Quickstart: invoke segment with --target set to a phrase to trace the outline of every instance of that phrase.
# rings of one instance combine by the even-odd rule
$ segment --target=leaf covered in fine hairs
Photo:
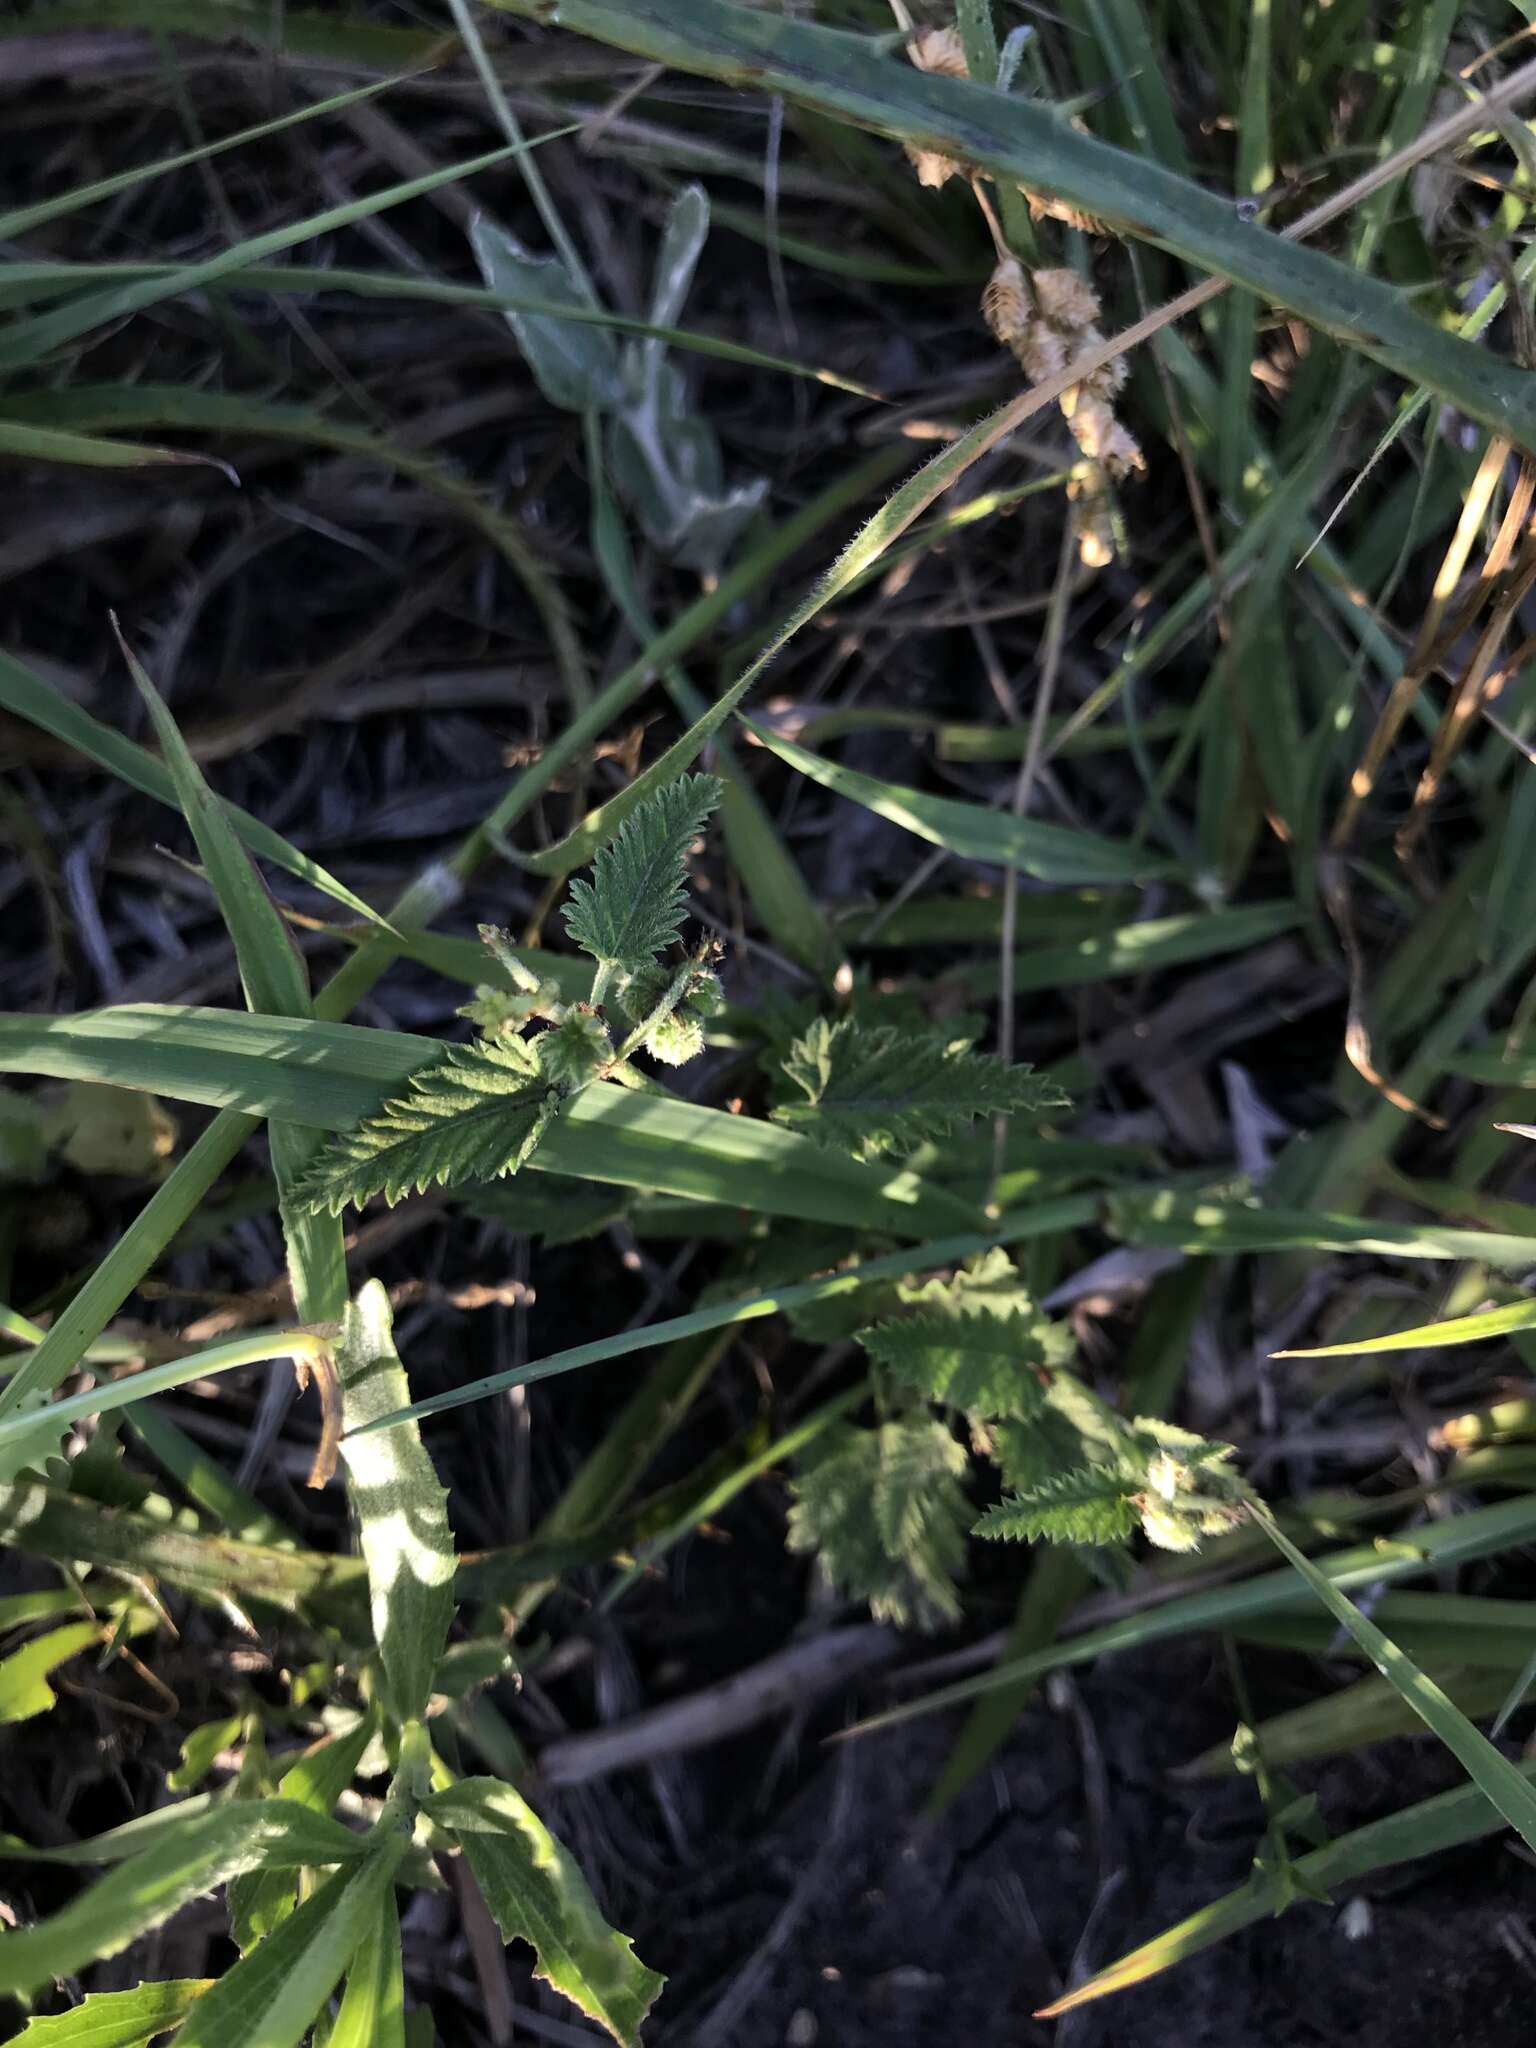
[[[882,1323],[860,1333],[861,1344],[900,1384],[980,1420],[1009,1419],[1024,1421],[1038,1413],[1045,1400],[1047,1358],[1061,1353],[1060,1343],[1047,1343],[1048,1326],[1033,1314],[955,1314],[936,1308]]]
[[[783,1071],[803,1092],[806,1100],[776,1105],[773,1116],[832,1146],[844,1147],[863,1157],[943,1137],[958,1124],[985,1115],[1036,1114],[1060,1105],[1063,1099],[1056,1087],[1030,1070],[928,1034],[906,1033],[889,1026],[867,1027],[847,1018],[834,1023],[819,1018],[791,1047]]]
[[[550,1085],[541,1072],[533,1045],[513,1037],[445,1048],[443,1059],[411,1075],[405,1094],[386,1101],[351,1130],[328,1142],[309,1165],[294,1195],[304,1208],[339,1211],[349,1202],[360,1205],[380,1193],[392,1204],[435,1183],[450,1186],[493,1180],[518,1169],[532,1148]]]
[[[603,964],[631,970],[647,964],[674,942],[683,921],[688,848],[719,801],[722,785],[710,775],[686,775],[660,789],[626,818],[613,840],[596,854],[591,881],[574,880],[563,916],[574,942]]]
[[[987,1511],[976,1524],[975,1533],[985,1537],[1035,1541],[1042,1540],[1094,1545],[1122,1544],[1137,1526],[1138,1516],[1131,1497],[1137,1486],[1136,1477],[1113,1465],[1088,1465],[1044,1479],[1026,1492],[1011,1495]]]
[[[868,1601],[874,1617],[908,1627],[933,1628],[959,1618],[960,1605],[955,1583],[963,1564],[969,1508],[959,1482],[966,1468],[966,1452],[945,1426],[925,1414],[887,1422],[870,1431],[845,1424],[827,1431],[795,1468],[788,1535],[790,1549],[815,1555],[826,1577],[845,1595]]]

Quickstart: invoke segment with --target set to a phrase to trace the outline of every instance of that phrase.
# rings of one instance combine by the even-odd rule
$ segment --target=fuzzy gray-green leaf
[[[958,1481],[966,1466],[965,1451],[944,1426],[926,1414],[890,1421],[871,1431],[844,1424],[827,1430],[795,1468],[788,1535],[790,1549],[815,1555],[826,1577],[845,1595],[867,1601],[875,1617],[902,1626],[932,1628],[957,1619],[961,1609],[955,1583],[964,1561],[965,1527],[971,1515]]]
[[[562,321],[547,314],[508,309],[504,312],[543,396],[554,406],[572,412],[607,409],[619,403],[624,395],[617,351],[609,331],[595,324]],[[468,234],[483,277],[493,291],[589,310],[589,303],[573,283],[559,256],[533,256],[507,231],[477,213]]]
[[[953,1314],[937,1308],[884,1322],[861,1333],[860,1343],[900,1384],[981,1420],[1010,1419],[1023,1421],[1039,1412],[1046,1398],[1043,1376],[1051,1353],[1061,1348],[1047,1344],[1043,1320],[1033,1314]]]
[[[1128,1538],[1138,1523],[1130,1498],[1135,1482],[1114,1467],[1094,1465],[1048,1477],[1027,1492],[1013,1494],[986,1512],[974,1526],[978,1536],[1016,1540],[1067,1542],[1092,1545],[1120,1543]]]
[[[358,1437],[349,1433],[408,1404],[411,1391],[393,1341],[388,1297],[380,1281],[369,1281],[347,1312],[337,1350],[346,1432],[342,1447],[359,1519],[362,1550],[368,1567],[374,1628],[383,1663],[389,1704],[401,1722],[423,1715],[453,1615],[454,1545],[446,1514],[446,1498],[414,1422],[401,1423]]]

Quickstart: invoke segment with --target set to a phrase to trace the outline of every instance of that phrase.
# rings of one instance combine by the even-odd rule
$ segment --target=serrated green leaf
[[[824,1145],[843,1147],[863,1158],[941,1138],[958,1124],[983,1115],[1038,1114],[1065,1102],[1058,1088],[1029,1069],[949,1043],[936,1035],[903,1033],[890,1026],[866,1027],[849,1018],[833,1022],[820,1017],[792,1047],[783,1064],[785,1073],[808,1100],[777,1104],[771,1112],[775,1120],[801,1128]]]
[[[238,1961],[195,2006],[177,2039],[180,2048],[298,2048],[376,1918],[411,1836],[397,1821],[374,1829],[368,1852],[354,1868],[337,1870],[272,1933]]]
[[[827,1430],[794,1469],[787,1541],[791,1550],[814,1555],[830,1581],[845,1595],[867,1601],[876,1618],[911,1627],[933,1628],[958,1619],[960,1605],[954,1582],[964,1562],[966,1525],[971,1513],[958,1482],[967,1462],[964,1450],[940,1423],[926,1415],[898,1419],[870,1431],[843,1424]]]
[[[456,1836],[505,1939],[527,1940],[537,1951],[537,1972],[626,2048],[637,2048],[640,2027],[665,1980],[638,1961],[630,1940],[606,1924],[575,1861],[512,1787],[490,1778],[470,1778],[432,1795],[423,1804],[433,1820]]]
[[[372,1610],[390,1707],[403,1723],[425,1714],[434,1674],[453,1616],[454,1545],[446,1514],[446,1497],[413,1421],[342,1440],[369,1576]],[[410,1389],[393,1342],[388,1296],[380,1281],[370,1281],[346,1313],[336,1351],[346,1431],[351,1432],[409,1403]]]
[[[611,334],[603,327],[509,308],[504,311],[542,394],[549,403],[566,411],[611,410],[625,396],[618,356]],[[534,256],[504,229],[477,213],[470,223],[469,238],[485,284],[495,292],[570,306],[584,312],[591,309],[557,255]]]
[[[676,940],[685,911],[688,849],[719,800],[722,786],[714,776],[686,774],[659,791],[625,818],[614,838],[595,856],[592,882],[574,880],[563,916],[570,937],[605,966],[631,970],[647,964]]]
[[[46,1712],[56,1703],[56,1694],[48,1682],[48,1675],[92,1644],[103,1640],[102,1626],[96,1621],[74,1622],[41,1635],[0,1660],[0,1725],[24,1721]]]
[[[198,1812],[181,1824],[158,1830],[151,1846],[129,1857],[48,1921],[8,1933],[0,1944],[0,1994],[27,1993],[53,1978],[69,1976],[92,1961],[117,1954],[140,1935],[160,1925],[184,1905],[244,1871],[287,1861],[291,1864],[345,1862],[366,1853],[363,1840],[337,1825],[281,1800],[235,1802]]]
[[[411,1075],[404,1095],[389,1099],[349,1131],[320,1147],[294,1189],[293,1200],[299,1207],[338,1213],[349,1203],[361,1205],[380,1193],[392,1204],[433,1184],[450,1186],[494,1180],[521,1167],[549,1089],[529,1044],[514,1037],[446,1047],[439,1061]]]
[[[981,1420],[1025,1420],[1038,1413],[1046,1398],[1044,1376],[1050,1348],[1042,1335],[1044,1323],[1035,1315],[958,1314],[931,1309],[862,1331],[859,1342],[903,1385]]]
[[[1111,1466],[1087,1466],[1046,1478],[1028,1492],[1011,1495],[985,1513],[975,1525],[974,1533],[981,1537],[1031,1541],[1043,1540],[1091,1545],[1125,1542],[1137,1526],[1137,1515],[1129,1497],[1136,1483]]]
[[[23,2048],[143,2048],[179,2023],[214,1979],[148,1981],[128,1990],[88,1994],[80,2005],[61,2015],[32,2018],[16,2038]]]

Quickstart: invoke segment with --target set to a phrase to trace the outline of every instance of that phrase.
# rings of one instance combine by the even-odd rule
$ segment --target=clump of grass
[[[1341,1433],[1317,1431],[1333,1488],[1269,1504],[1239,1454],[1271,1459],[1311,1382],[1185,1380],[1190,1348],[1367,1361],[1528,1333],[1532,1214],[1515,1134],[1530,1129],[1530,796],[1524,603],[1536,417],[1524,368],[1485,337],[1532,264],[1511,252],[1529,172],[1498,126],[1532,81],[1516,69],[1435,123],[1437,81],[1492,74],[1442,6],[1411,8],[1370,92],[1276,91],[1345,28],[1181,9],[1195,51],[1174,87],[1136,55],[1165,45],[1173,16],[1118,0],[1072,31],[1004,37],[979,0],[881,39],[713,0],[563,0],[560,22],[609,48],[781,97],[760,225],[782,356],[723,334],[708,270],[721,223],[662,97],[624,138],[664,196],[637,318],[624,279],[538,154],[632,117],[554,66],[560,120],[536,135],[487,17],[453,7],[499,145],[176,261],[120,263],[66,237],[75,212],[374,106],[372,85],[7,214],[8,235],[60,234],[9,275],[0,453],[61,467],[211,471],[254,441],[365,463],[420,490],[504,564],[528,602],[566,710],[472,829],[389,899],[210,788],[195,742],[123,640],[153,749],[89,713],[21,653],[0,655],[0,701],[17,721],[184,818],[247,1009],[138,1001],[0,1019],[0,1068],[28,1079],[139,1090],[216,1112],[182,1156],[121,1167],[154,1190],[85,1278],[1,1311],[0,1525],[51,1582],[0,1597],[0,1718],[19,1725],[66,1712],[72,1661],[92,1652],[151,1686],[172,1599],[296,1646],[281,1684],[217,1698],[129,1833],[15,1854],[125,1866],[0,1943],[0,1989],[36,1998],[222,1886],[239,1959],[222,1974],[94,1995],[36,2030],[268,2047],[408,2038],[398,1903],[450,1856],[552,1987],[620,2042],[636,2040],[660,1988],[536,1810],[507,1673],[591,1602],[631,1603],[686,1536],[765,1483],[831,1599],[916,1633],[970,1620],[972,1535],[1019,1546],[1018,1614],[995,1667],[876,1719],[974,1702],[933,1798],[936,1812],[985,1765],[1047,1670],[1200,1630],[1324,1654],[1342,1627],[1366,1674],[1294,1720],[1239,1707],[1234,1753],[1266,1808],[1251,1882],[1054,2001],[1052,2013],[1140,1982],[1270,1910],[1508,1822],[1536,1847],[1531,1777],[1496,1745],[1531,1686],[1526,1603],[1401,1585],[1507,1555],[1536,1531],[1530,1404],[1450,1387],[1420,1475],[1379,1487]],[[258,294],[306,337],[335,293],[431,306],[444,334],[491,312],[561,494],[555,519],[509,509],[474,456],[425,456],[360,360],[301,396],[274,398],[265,377],[148,385],[111,351],[157,308],[203,322]],[[523,1272],[578,1273],[602,1333],[485,1373],[460,1351],[433,1392],[381,1285],[354,1270],[427,1196],[516,1241]],[[876,442],[890,421],[865,361],[801,327],[789,270],[844,298],[883,282],[943,309],[906,392],[941,449],[898,487],[899,441],[808,498],[694,369],[864,407]],[[466,1555],[424,1421],[655,1349],[536,1522]],[[361,1556],[207,1454],[157,1401],[287,1358],[308,1368],[323,1402],[313,1487],[343,1482]],[[271,1150],[247,1191],[281,1243],[285,1276],[218,1309],[261,1326],[222,1342],[127,1318],[262,1123]],[[1422,1724],[1472,1782],[1330,1843],[1309,1839],[1280,1769]],[[968,710],[820,698],[917,585],[930,598],[958,562]],[[445,263],[475,258],[481,279],[271,261],[473,187]],[[720,1444],[684,1419],[740,1326],[786,1317],[769,1426]],[[21,1094],[0,1132],[20,1208],[80,1163],[51,1104]],[[880,904],[824,902],[822,842],[865,837],[899,875],[920,838],[929,864]],[[417,972],[453,1039],[347,1019],[399,962]],[[978,419],[965,338],[975,274],[1010,395]],[[1342,1055],[1300,1090],[1244,1017],[1258,1010]],[[1412,204],[1405,178],[1436,154],[1469,171],[1452,228]],[[598,746],[659,677],[678,716],[666,745]],[[604,1294],[681,1234],[690,1247],[629,1328]],[[441,55],[339,16],[326,46],[354,65]],[[442,1291],[457,1334],[484,1300],[517,1315],[529,1289],[475,1272]],[[800,191],[880,237],[871,256],[780,218]],[[498,857],[498,903],[475,939],[428,930]],[[1097,1581],[1131,1600],[1123,1619],[1085,1629],[1072,1612]],[[846,732],[913,735],[850,765],[814,750]],[[1061,564],[1009,638],[1022,557]],[[338,923],[273,901],[256,860],[301,883]],[[1311,213],[1282,219],[1319,164],[1340,183]],[[992,490],[982,468],[1003,447],[1040,472]],[[645,1500],[646,1474],[669,1443],[684,1477]],[[317,25],[257,29],[286,63]],[[12,800],[17,859],[48,869]],[[822,575],[831,532],[857,509],[859,528]],[[1375,166],[1344,184],[1339,135]],[[235,320],[244,368],[271,353]],[[342,960],[313,988],[312,943]]]

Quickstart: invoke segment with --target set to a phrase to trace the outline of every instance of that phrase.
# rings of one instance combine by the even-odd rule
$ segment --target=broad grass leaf
[[[368,1572],[375,1633],[383,1664],[386,1698],[402,1723],[423,1716],[454,1611],[454,1544],[446,1513],[446,1498],[414,1422],[404,1422],[359,1438],[346,1435],[342,1444]],[[369,1281],[347,1311],[336,1350],[346,1431],[351,1432],[409,1403],[410,1388],[394,1345],[388,1297],[380,1281]]]
[[[576,1862],[511,1786],[489,1778],[469,1778],[429,1797],[423,1804],[434,1821],[455,1835],[505,1939],[526,1939],[537,1951],[537,1972],[626,2048],[637,2048],[640,2027],[665,1981],[636,1958],[630,1940],[607,1925]]]

